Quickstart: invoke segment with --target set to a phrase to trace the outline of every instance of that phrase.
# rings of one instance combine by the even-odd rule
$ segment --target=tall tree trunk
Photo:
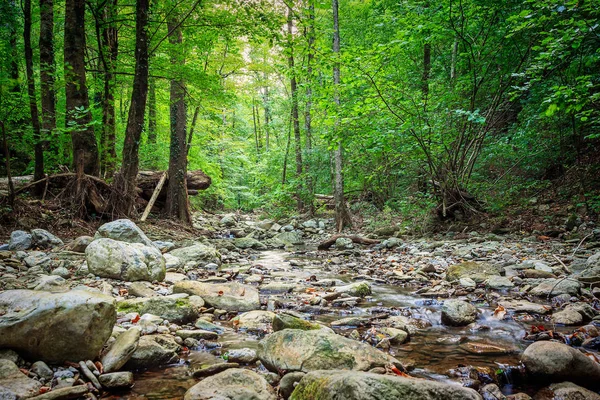
[[[157,138],[157,120],[156,97],[156,82],[155,78],[150,78],[149,84],[148,113],[148,142],[155,145]]]
[[[86,82],[85,60],[84,56],[86,48],[85,31],[85,0],[66,0],[65,8],[64,43],[64,61],[66,96],[66,125],[71,132],[74,165],[78,164],[76,160],[81,160],[84,173],[91,175],[98,175],[99,170],[98,147],[93,129],[91,125],[92,119]]]
[[[350,215],[344,197],[344,183],[342,170],[343,166],[343,150],[341,140],[338,139],[338,143],[334,152],[334,168],[335,172],[334,183],[334,191],[335,213],[336,227],[339,233],[344,227],[352,225]],[[333,43],[333,51],[335,59],[333,70],[334,96],[334,101],[337,108],[337,112],[335,124],[336,135],[334,137],[338,136],[340,96],[339,92],[340,78],[340,41],[338,7],[338,0],[333,0],[332,4],[334,32]]]
[[[123,194],[124,207],[123,211],[127,214],[131,214],[134,210],[134,203],[136,196],[136,181],[139,163],[139,144],[144,125],[144,118],[148,89],[148,44],[147,31],[149,0],[136,0],[136,51],[135,55],[136,61],[134,79],[125,136],[123,152],[123,159],[118,181],[119,192]]]
[[[103,115],[102,138],[101,142],[102,146],[102,164],[101,169],[104,176],[111,178],[115,171],[116,159],[116,129],[115,104],[114,93],[116,84],[115,79],[115,72],[118,54],[118,32],[114,21],[117,15],[117,6],[118,0],[110,0],[104,6],[104,10],[99,10],[102,14],[103,27],[99,47],[103,66],[104,74],[102,101]]]
[[[191,216],[187,192],[186,178],[187,166],[186,119],[187,115],[185,97],[186,90],[184,81],[180,78],[172,78],[170,85],[170,134],[171,138],[170,147],[169,167],[168,171],[169,177],[169,183],[167,191],[166,214],[171,217],[187,223],[191,223]],[[168,23],[169,41],[173,45],[171,57],[171,62],[174,67],[184,65],[186,60],[180,47],[183,41],[181,28],[176,20],[171,19]]]
[[[429,91],[429,82],[431,67],[431,43],[425,43],[423,50],[423,66],[422,85],[422,89],[424,104],[426,105],[428,99]]]
[[[315,15],[314,0],[308,0],[309,23],[305,35],[307,38],[307,65],[306,88],[306,100],[304,118],[304,124],[306,140],[306,157],[304,166],[307,179],[307,202],[309,215],[313,215],[315,211],[314,206],[314,196],[315,188],[314,178],[310,172],[312,157],[312,95],[313,73],[314,46],[315,38],[314,34],[315,30]]]
[[[24,29],[23,33],[25,53],[27,88],[33,133],[35,145],[34,151],[35,155],[34,181],[41,180],[44,176],[44,156],[39,115],[36,96],[35,83],[33,72],[33,53],[31,43],[31,27],[32,23],[31,12],[31,0],[24,0]],[[43,189],[43,185],[36,186],[36,191],[39,195]]]
[[[297,183],[297,190],[296,194],[297,200],[297,209],[300,213],[304,208],[303,201],[303,186],[301,182],[303,170],[302,155],[301,136],[299,119],[297,85],[294,61],[293,40],[293,11],[290,5],[288,5],[288,21],[287,19],[289,53],[288,62],[290,73],[290,80],[292,111],[292,115],[295,144],[296,175]]]
[[[51,139],[56,128],[56,95],[54,86],[55,80],[54,41],[53,43],[54,32],[54,20],[53,0],[40,0],[39,4],[40,8],[40,33],[39,40],[40,62],[41,110],[41,135],[44,140],[44,147],[47,151],[49,145],[52,146],[50,151],[56,153],[57,148]]]

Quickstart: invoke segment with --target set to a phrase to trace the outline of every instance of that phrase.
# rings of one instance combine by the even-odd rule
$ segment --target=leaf
[[[139,314],[135,314],[137,315],[130,321],[135,324],[136,323],[140,320],[140,316]]]
[[[223,296],[224,293],[221,289],[218,293],[218,296]]]
[[[499,305],[498,306],[494,311],[493,317],[499,320],[503,320],[507,312],[505,308],[503,306]]]

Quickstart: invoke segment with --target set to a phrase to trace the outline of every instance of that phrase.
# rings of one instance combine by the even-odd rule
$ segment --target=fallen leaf
[[[140,320],[140,316],[139,314],[135,314],[137,315],[130,321],[135,324],[136,323]]]
[[[316,291],[316,289],[311,287],[310,287],[306,289],[306,293],[315,293]]]
[[[222,290],[218,292],[218,296],[223,296],[224,292]]]
[[[104,373],[103,365],[100,361],[96,361],[95,363],[94,361],[94,364],[100,373],[100,374]]]
[[[402,377],[410,377],[409,375],[399,370],[396,366],[392,365],[391,365],[389,369],[395,374]]]
[[[507,312],[505,308],[503,306],[499,305],[498,306],[494,311],[493,317],[499,320],[503,320]]]
[[[51,389],[51,388],[46,386],[42,386],[39,390],[39,395],[44,394],[52,390]]]

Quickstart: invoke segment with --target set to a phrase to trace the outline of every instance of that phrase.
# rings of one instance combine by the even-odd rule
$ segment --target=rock
[[[497,385],[492,383],[493,384],[487,384],[480,389],[480,393],[482,394],[483,400],[506,400],[506,396],[502,393],[500,389]]]
[[[33,239],[32,235],[24,231],[18,230],[12,232],[10,238],[8,245],[8,249],[12,251],[22,251],[27,250],[31,248],[33,243]]]
[[[134,244],[133,243],[141,244],[148,247],[157,248],[154,244],[136,224],[130,220],[126,219],[120,219],[105,224],[99,227],[95,235],[94,239],[107,238],[117,241]]]
[[[108,373],[120,370],[129,360],[137,348],[140,337],[140,330],[137,328],[130,328],[129,330],[119,335],[106,354],[101,359],[104,368],[104,372]]]
[[[174,284],[173,293],[185,293],[202,297],[207,304],[216,308],[228,311],[237,311],[242,312],[260,309],[260,301],[258,292],[254,287],[240,284],[236,282],[220,283],[207,283],[195,281],[182,281]]]
[[[505,290],[512,289],[514,286],[513,282],[508,278],[507,277],[497,276],[490,276],[486,281],[486,287],[496,290]]]
[[[273,240],[282,244],[286,246],[290,246],[303,245],[304,243],[301,236],[299,232],[293,231],[284,231],[274,236]]]
[[[355,282],[348,285],[343,286],[335,288],[335,291],[341,293],[345,293],[351,296],[360,297],[364,297],[372,294],[371,286],[368,282],[364,281],[358,281],[360,282]]]
[[[556,278],[556,277],[553,273],[541,270],[535,269],[526,269],[522,271],[523,277],[528,278],[537,279]]]
[[[574,310],[570,309],[567,309],[557,312],[552,315],[552,322],[556,324],[560,324],[569,326],[570,325],[581,325],[583,322],[583,318],[581,314]]]
[[[178,330],[175,334],[183,339],[192,338],[198,340],[215,340],[218,338],[218,334],[214,332],[202,330]]]
[[[80,236],[72,241],[66,245],[65,249],[74,252],[80,253],[84,253],[88,245],[94,240],[93,237],[87,236]]]
[[[479,262],[465,262],[449,266],[446,273],[446,280],[451,282],[460,280],[462,278],[471,278],[477,283],[483,282],[491,276],[499,276],[501,271],[500,267],[492,264]]]
[[[264,334],[272,331],[272,325],[275,314],[269,311],[254,310],[252,311],[246,312],[237,316],[233,319],[233,323],[236,328],[242,331],[259,334]]]
[[[584,322],[587,322],[593,319],[596,315],[596,311],[587,303],[581,302],[569,304],[565,307],[565,310],[574,311],[580,313],[582,317]]]
[[[213,376],[206,378],[189,389],[184,396],[184,400],[216,400],[220,399],[227,400],[276,400],[277,398],[274,390],[264,378],[255,372],[248,370],[235,368],[226,370]]]
[[[3,359],[0,359],[0,399],[7,400],[29,398],[38,394],[42,384],[35,380],[29,378],[20,371],[17,365],[11,361]]]
[[[160,295],[146,285],[146,283],[141,282],[137,281],[139,282],[134,282],[129,286],[128,293],[130,296],[141,297],[155,297]]]
[[[269,370],[274,371],[284,370],[289,371],[301,371],[306,372],[321,369],[341,369],[368,370],[375,367],[393,364],[403,368],[396,359],[366,344],[323,330],[305,330],[285,329],[274,333],[261,341],[258,353],[259,359]]]
[[[230,349],[227,353],[227,360],[231,362],[249,364],[256,362],[258,358],[256,351],[252,349],[248,348],[242,348],[240,349]]]
[[[315,322],[307,321],[303,319],[295,317],[291,315],[282,313],[283,314],[278,314],[274,317],[272,325],[273,331],[280,331],[286,329],[313,330],[319,330],[324,329],[333,332],[330,328]]]
[[[21,365],[22,359],[14,350],[6,349],[0,349],[0,359],[5,359],[11,361],[16,364]]]
[[[208,264],[213,263],[221,266],[221,255],[215,248],[201,244],[196,244],[194,245],[173,250],[169,254],[177,258],[184,264],[190,264],[196,267],[202,267]]]
[[[107,238],[101,238],[93,241],[86,249],[86,259],[89,271],[95,275],[106,278],[110,278],[128,281],[162,281],[165,276],[166,270],[164,258],[160,252],[156,247],[151,247],[136,243],[128,243]]]
[[[65,279],[59,276],[51,275],[40,275],[35,287],[34,288],[35,291],[45,291],[55,293],[67,292],[69,289],[67,282]]]
[[[194,324],[195,327],[199,329],[214,332],[219,334],[223,332],[224,330],[221,326],[217,325],[214,324],[200,317]]]
[[[33,242],[33,246],[42,249],[49,249],[64,245],[62,240],[57,237],[49,232],[43,229],[33,229],[31,232]]]
[[[173,363],[179,360],[178,352],[180,351],[181,346],[177,344],[171,335],[148,335],[140,337],[137,348],[130,359],[123,367],[128,370],[133,370],[150,368],[162,365]]]
[[[125,388],[133,386],[134,382],[134,378],[132,372],[116,372],[112,373],[105,373],[99,376],[99,382],[107,389],[112,389]]]
[[[160,241],[153,241],[153,244],[162,252],[160,253],[165,253],[174,249],[175,248],[175,244],[171,242],[167,241],[162,241],[158,240]]]
[[[353,241],[349,238],[342,237],[337,239],[336,238],[335,245],[336,249],[342,250],[346,249],[350,249],[354,248]]]
[[[38,376],[44,379],[48,382],[53,378],[54,373],[50,367],[45,363],[42,361],[38,361],[34,363],[33,363],[30,369],[30,370]]]
[[[192,376],[196,378],[201,377],[205,377],[217,374],[226,370],[240,367],[240,365],[236,363],[231,362],[218,362],[213,364],[207,365],[203,365],[199,368],[192,370]]]
[[[302,372],[291,372],[283,376],[280,381],[279,394],[286,400],[287,400],[294,390],[297,384],[306,374]]]
[[[520,312],[541,314],[543,315],[549,313],[552,309],[551,307],[540,304],[535,303],[524,300],[511,300],[507,301],[502,301],[498,304],[508,309],[518,313]]]
[[[564,382],[560,383],[555,383],[537,393],[534,399],[555,400],[600,400],[600,395],[570,382]]]
[[[234,245],[237,247],[241,249],[247,249],[252,248],[258,250],[264,250],[268,247],[261,242],[249,236],[247,237],[238,238],[234,239]]]
[[[53,293],[24,290],[11,290],[0,293],[0,347],[8,347],[16,350],[32,359],[55,363],[93,359],[97,356],[105,342],[110,336],[116,320],[116,313],[113,298],[105,295],[83,291],[72,291],[65,293]]]
[[[83,396],[89,393],[89,389],[87,385],[79,385],[75,386],[59,387],[58,385],[51,391],[31,398],[31,400],[62,400],[83,398]]]
[[[402,344],[406,342],[409,336],[408,332],[399,329],[387,327],[379,328],[379,331],[390,337],[389,338],[390,343],[394,345],[398,345]]]
[[[548,278],[550,279],[545,279],[537,286],[532,289],[529,293],[531,295],[542,297],[550,296],[554,297],[559,295],[566,294],[573,296],[579,295],[581,284],[573,279],[556,279]]]
[[[335,400],[339,399],[350,400],[434,400],[480,400],[481,396],[475,390],[455,385],[433,381],[388,375],[383,375],[365,372],[347,371],[313,371],[304,376],[290,397],[291,400]]]
[[[464,278],[460,278],[459,280],[459,284],[464,287],[469,288],[476,288],[477,284],[473,279],[466,277]]]
[[[64,267],[59,267],[55,269],[54,269],[51,274],[57,276],[62,277],[60,278],[66,279],[70,278],[70,274],[71,275],[68,269]]]
[[[199,317],[198,308],[191,297],[184,294],[174,294],[172,295],[130,299],[122,301],[117,304],[117,309],[119,312],[130,313],[135,312],[141,315],[146,314],[150,314],[158,316],[171,322],[180,323],[187,323],[195,321]]]
[[[226,215],[220,220],[220,222],[221,224],[227,227],[233,227],[237,225],[237,222],[235,216],[236,215],[230,214]]]
[[[453,326],[465,326],[473,322],[477,319],[478,311],[472,304],[459,300],[447,300],[442,307],[441,320],[443,324]]]
[[[600,365],[586,356],[578,350],[562,343],[547,341],[539,341],[529,345],[522,355],[521,360],[528,372],[534,377],[544,381],[557,382],[567,381],[576,383],[588,388],[596,388],[600,383]]]

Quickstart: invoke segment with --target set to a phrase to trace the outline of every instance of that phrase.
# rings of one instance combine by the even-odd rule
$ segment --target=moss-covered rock
[[[368,282],[364,281],[358,281],[360,282],[355,282],[348,285],[337,287],[335,288],[336,292],[339,292],[347,294],[351,296],[358,297],[363,297],[368,296],[372,294],[371,286]]]
[[[473,262],[469,261],[449,266],[446,273],[446,280],[451,282],[461,280],[459,279],[468,277],[479,283],[483,282],[490,276],[499,276],[501,271],[500,267],[489,263],[479,262]]]
[[[264,378],[256,372],[244,369],[232,368],[219,373],[213,376],[206,378],[188,390],[185,395],[184,400],[206,400],[217,399],[240,400],[276,400],[277,396],[274,390]]]
[[[141,298],[131,299],[120,301],[117,305],[117,311],[127,313],[136,312],[141,315],[146,314],[152,314],[176,323],[189,323],[195,321],[199,315],[199,308],[205,304],[202,299],[196,296],[189,296],[185,294],[175,294],[175,295]]]
[[[293,316],[288,314],[278,314],[274,317],[272,326],[274,331],[280,331],[286,329],[313,330],[317,330],[324,329],[328,330],[332,332],[330,328],[324,326],[318,323],[309,321],[299,318]]]
[[[254,287],[247,285],[243,285],[236,282],[218,283],[210,283],[194,281],[182,281],[174,284],[173,293],[185,293],[202,297],[206,303],[213,307],[229,311],[237,311],[242,312],[255,310],[260,308],[260,301],[258,292]]]

